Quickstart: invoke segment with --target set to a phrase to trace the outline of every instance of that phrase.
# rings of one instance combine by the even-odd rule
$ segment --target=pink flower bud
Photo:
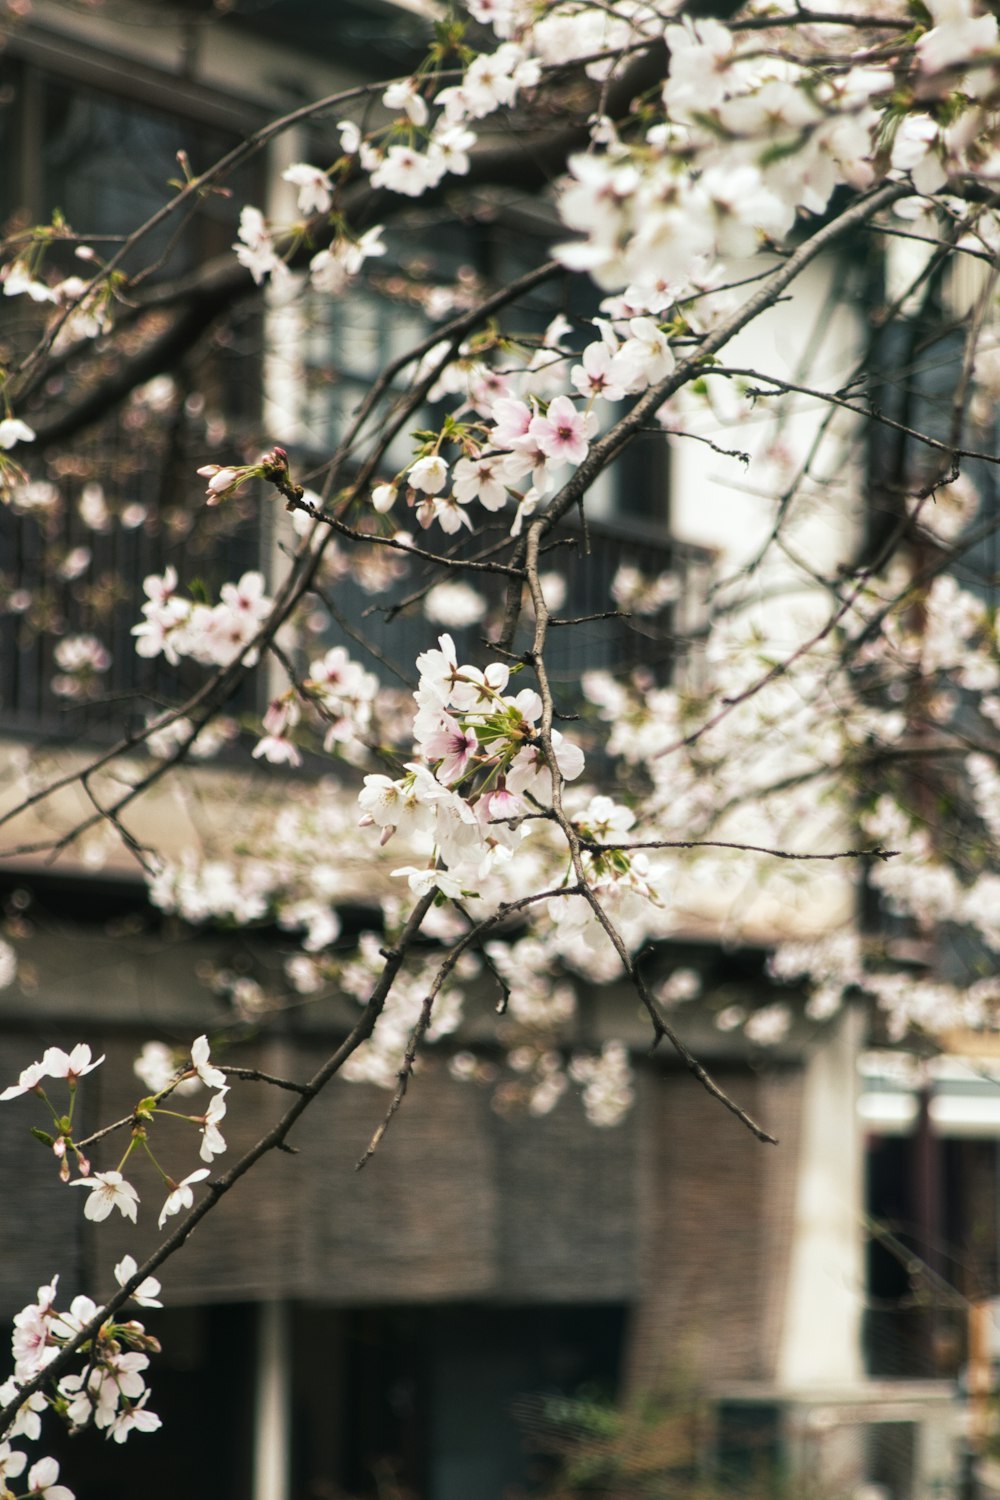
[[[239,480],[238,471],[232,469],[222,468],[211,477],[207,488],[209,493],[215,495],[220,495],[231,485]]]

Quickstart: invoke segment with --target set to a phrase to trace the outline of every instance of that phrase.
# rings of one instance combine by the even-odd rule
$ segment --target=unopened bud
[[[216,505],[240,488],[251,477],[261,471],[253,466],[237,468],[208,464],[196,470],[199,476],[209,479],[206,491],[208,505]]]

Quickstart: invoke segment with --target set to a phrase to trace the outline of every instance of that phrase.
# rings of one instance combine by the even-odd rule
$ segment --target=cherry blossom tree
[[[565,1046],[579,978],[628,985],[648,1016],[650,1043],[672,1046],[711,1093],[765,1143],[771,1136],[715,1083],[684,1042],[683,1004],[698,995],[698,975],[663,963],[661,942],[697,919],[738,938],[753,900],[772,913],[774,983],[796,986],[815,1025],[864,995],[892,1040],[993,1027],[999,1007],[1000,661],[993,594],[998,126],[1000,47],[996,18],[971,0],[872,0],[820,9],[761,0],[713,11],[662,0],[467,0],[436,26],[412,75],[358,86],[303,106],[196,172],[185,157],[159,211],[116,242],[62,218],[7,226],[0,279],[12,320],[1,368],[0,489],[9,520],[52,576],[69,585],[87,574],[96,537],[166,524],[128,496],[103,448],[110,423],[124,435],[116,463],[152,462],[183,497],[183,538],[223,547],[267,518],[276,540],[269,562],[206,581],[165,564],[75,628],[38,587],[2,576],[4,615],[49,651],[51,695],[118,734],[15,765],[1,815],[6,857],[98,857],[113,841],[136,863],[154,905],[193,924],[276,924],[289,939],[283,990],[234,989],[235,1011],[265,1025],[269,1010],[338,993],[357,1001],[357,1021],[311,1079],[264,1079],[293,1101],[251,1152],[217,1171],[242,1076],[199,1036],[184,1057],[151,1043],[135,1065],[144,1091],[131,1116],[80,1137],[73,1106],[95,1062],[88,1045],[49,1050],[0,1093],[40,1136],[91,1221],[158,1211],[163,1244],[141,1267],[127,1256],[102,1306],[80,1296],[60,1311],[57,1275],[15,1319],[13,1377],[0,1390],[10,1443],[39,1442],[51,1414],[125,1438],[156,1426],[143,1376],[156,1345],[124,1304],[157,1305],[157,1272],[219,1200],[275,1148],[336,1075],[385,1086],[388,1106],[368,1154],[400,1108],[425,1048],[457,1031],[474,976],[491,986],[509,1070],[496,1086],[501,1105],[543,1113],[574,1087],[595,1127],[613,1127],[632,1099],[628,1053],[619,1041],[586,1055]],[[421,317],[424,333],[390,356],[322,455],[257,419],[240,438],[219,418],[208,347],[235,309],[252,310],[268,356],[303,308],[346,307],[364,292]],[[710,452],[719,483],[754,500],[754,544],[735,567],[721,557],[695,611],[682,566],[651,569],[642,547],[601,576],[593,566],[611,547],[596,498],[631,454]],[[267,772],[270,792],[240,818],[238,836],[179,850],[151,839],[143,799],[221,752]],[[287,215],[242,202],[231,253],[174,276],[162,245],[273,141],[308,125],[321,153],[284,170]],[[498,284],[467,268],[407,263],[399,248],[418,223],[485,222],[534,193],[544,254]],[[821,267],[828,299],[819,324],[852,328],[834,368],[814,349],[791,374],[756,331],[784,307],[808,322]],[[54,1462],[2,1445],[5,1492],[67,1497]],[[715,1019],[763,1047],[782,1040],[792,1012],[779,998],[748,1015],[731,1007]],[[100,629],[124,613],[136,689],[105,692],[116,651]],[[156,1126],[167,1115],[193,1126],[188,1160],[160,1161]],[[373,914],[358,943],[342,943],[339,909],[363,893]],[[164,1199],[140,1204],[128,1164],[150,1158]],[[459,1050],[449,1062],[456,1076],[489,1081],[477,1055]],[[604,643],[588,661],[558,653],[575,636]],[[897,963],[899,936],[921,944],[919,970]],[[173,439],[184,425],[190,464],[178,473]],[[60,526],[73,488],[77,538]],[[603,576],[597,606],[580,586]]]

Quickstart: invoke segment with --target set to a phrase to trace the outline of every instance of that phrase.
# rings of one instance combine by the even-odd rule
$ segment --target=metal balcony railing
[[[227,535],[213,528],[219,523],[229,528],[235,517],[194,527],[194,512],[161,499],[162,474],[138,471],[122,475],[118,494],[111,500],[94,480],[83,485],[69,476],[56,485],[43,480],[18,493],[14,507],[0,507],[0,730],[57,739],[108,739],[136,729],[165,706],[174,705],[204,681],[205,671],[190,662],[171,669],[161,659],[147,660],[137,655],[131,629],[141,618],[144,578],[174,565],[185,586],[199,580],[210,597],[221,582],[259,564],[256,527],[244,525]],[[254,706],[245,693],[234,711]]]
[[[104,525],[92,526],[103,502],[91,484],[88,496],[67,484],[55,500],[40,490],[35,511],[0,509],[0,729],[57,739],[103,739],[136,729],[164,706],[176,704],[205,680],[205,669],[189,662],[173,667],[137,656],[132,628],[141,618],[143,579],[174,564],[184,588],[200,581],[211,599],[222,581],[259,564],[262,549],[253,518],[229,535],[204,532],[221,511],[201,511],[195,528],[191,512],[142,499],[149,478],[136,475],[134,503],[109,511]],[[640,667],[659,683],[671,680],[681,653],[703,618],[712,554],[633,527],[626,532],[604,523],[564,533],[548,555],[547,582],[554,619],[578,622],[550,627],[545,657],[560,708],[571,713],[582,674],[598,668],[623,676]],[[477,661],[489,656],[488,641],[503,610],[506,580],[499,574],[453,574],[472,585],[483,600],[483,619],[461,628],[427,619],[416,606],[391,619],[392,608],[442,575],[423,575],[419,561],[384,592],[374,597],[349,576],[337,580],[330,595],[354,639],[347,641],[351,654],[389,683],[399,685],[384,663],[394,663],[411,678],[415,656],[448,630],[462,660]],[[250,684],[229,711],[251,714],[260,708],[258,691]],[[527,599],[513,650],[527,649],[533,622]],[[66,670],[66,642],[84,657],[83,670]],[[340,631],[332,630],[325,643],[343,641]],[[93,668],[86,668],[87,651],[96,653]]]
[[[546,644],[546,662],[553,685],[573,697],[583,672],[600,668],[621,676],[641,667],[659,682],[671,681],[687,641],[702,629],[714,555],[706,549],[674,541],[657,528],[629,525],[627,529],[603,522],[562,530],[543,560],[543,582],[554,620],[578,623],[551,625]],[[425,573],[418,567],[375,599],[349,578],[337,583],[336,603],[354,629],[382,655],[412,677],[414,655],[432,646],[443,631],[453,636],[460,660],[478,661],[486,654],[504,610],[506,583],[502,574],[455,572],[449,581],[461,578],[482,600],[482,619],[468,626],[454,626],[445,617],[438,623],[412,611],[400,616],[393,613],[400,603],[443,576],[440,569]],[[433,550],[471,558],[484,554],[482,537],[456,544],[438,539]],[[526,596],[512,650],[524,651],[530,643],[533,618]]]

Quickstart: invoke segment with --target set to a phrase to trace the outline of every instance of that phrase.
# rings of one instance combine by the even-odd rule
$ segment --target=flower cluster
[[[438,647],[417,657],[420,680],[415,696],[418,710],[413,728],[415,748],[423,761],[409,763],[406,776],[395,781],[385,775],[368,775],[358,799],[365,824],[379,827],[383,844],[400,828],[407,837],[422,836],[430,844],[428,865],[396,869],[417,894],[436,887],[444,895],[459,897],[468,885],[473,888],[497,864],[510,859],[534,813],[551,794],[551,769],[539,739],[540,697],[531,688],[506,696],[511,670],[494,661],[484,669],[459,664],[451,636],[442,635]],[[581,774],[584,762],[581,750],[554,729],[550,738],[557,774],[571,781]]]
[[[171,565],[162,575],[151,575],[142,582],[147,601],[142,610],[144,621],[133,628],[131,633],[136,637],[136,651],[141,657],[151,658],[161,655],[173,666],[186,656],[204,665],[226,666],[239,657],[251,665],[258,653],[246,650],[271,611],[273,601],[266,595],[263,575],[258,572],[246,572],[237,583],[223,583],[218,604],[211,606],[181,597],[178,593],[178,574]]]
[[[381,227],[353,240],[344,230],[336,207],[341,181],[358,168],[378,188],[415,198],[437,187],[446,173],[465,173],[481,121],[523,105],[549,68],[577,59],[591,78],[605,80],[623,66],[628,50],[666,44],[670,60],[667,80],[626,122],[591,119],[591,149],[572,157],[558,203],[563,222],[577,237],[556,249],[567,268],[586,271],[609,293],[597,340],[587,344],[570,372],[571,391],[561,378],[565,358],[484,357],[470,344],[447,354],[434,395],[458,392],[481,419],[422,443],[408,469],[373,489],[375,511],[389,510],[403,487],[421,525],[438,524],[450,534],[470,524],[470,501],[494,512],[514,502],[513,532],[551,492],[561,463],[580,464],[600,424],[594,401],[619,401],[666,380],[674,368],[672,340],[708,328],[729,308],[720,262],[746,259],[785,240],[799,216],[823,214],[837,188],[869,189],[882,179],[910,181],[919,194],[937,193],[955,173],[986,172],[993,150],[993,117],[979,104],[996,81],[994,17],[978,14],[972,2],[934,8],[916,49],[880,47],[877,65],[863,44],[828,68],[789,56],[779,27],[773,36],[710,19],[677,21],[672,5],[557,3],[540,11],[517,0],[475,0],[469,14],[492,28],[499,45],[477,50],[462,39],[463,77],[438,89],[432,61],[384,91],[381,102],[393,118],[364,131],[353,120],[340,121],[342,156],[328,168],[300,162],[285,171],[303,214],[327,216],[335,226],[334,242],[312,258],[313,283],[338,295],[368,254],[382,254]],[[258,279],[286,270],[259,211],[246,209],[237,253]],[[819,57],[834,33],[803,16],[802,27]],[[961,84],[962,108],[938,106],[937,95]],[[983,235],[992,215],[975,211],[976,234]],[[543,390],[537,377],[543,370],[556,384]],[[421,368],[444,356],[434,349]]]
[[[422,443],[412,464],[390,483],[377,484],[370,497],[377,512],[389,511],[403,488],[422,528],[436,523],[449,534],[473,525],[468,508],[475,501],[489,513],[516,504],[511,533],[518,535],[526,519],[550,496],[567,465],[578,466],[585,460],[600,424],[597,402],[609,404],[643,392],[669,375],[675,366],[667,324],[624,307],[592,322],[598,336],[579,353],[580,362],[572,365],[564,342],[571,328],[561,316],[552,321],[533,353],[513,351],[497,365],[465,344],[456,360],[442,371],[435,394],[459,394],[477,418],[448,423],[437,438]],[[433,369],[444,353],[444,345],[425,356],[424,365]],[[573,396],[559,389],[567,364]],[[441,449],[456,445],[460,454],[454,461],[444,458]]]
[[[117,1314],[104,1317],[104,1309],[87,1296],[77,1294],[63,1312],[56,1307],[59,1276],[38,1289],[36,1301],[15,1314],[12,1344],[14,1375],[0,1387],[0,1404],[17,1401],[20,1386],[42,1374],[63,1348],[96,1322],[96,1331],[76,1346],[86,1364],[83,1372],[60,1375],[49,1398],[37,1390],[20,1404],[10,1429],[10,1437],[36,1441],[41,1436],[41,1416],[50,1406],[74,1432],[91,1424],[122,1444],[132,1431],[151,1432],[160,1429],[161,1419],[147,1407],[149,1393],[142,1373],[149,1367],[149,1354],[159,1352],[159,1342],[136,1320],[119,1321]],[[69,1489],[55,1483],[59,1469],[53,1459],[42,1459],[29,1474],[30,1494],[46,1495],[51,1500],[74,1500]],[[4,1444],[0,1448],[0,1476],[21,1473],[27,1460]],[[139,1305],[159,1307],[159,1282],[149,1277],[132,1293]],[[114,1268],[117,1281],[123,1287],[138,1269],[133,1258],[127,1256]]]
[[[114,271],[89,281],[75,274],[54,282],[44,279],[44,257],[53,237],[43,232],[26,255],[19,256],[0,268],[0,283],[5,297],[25,296],[34,304],[53,307],[49,328],[54,348],[58,350],[94,340],[112,327],[114,306],[121,279]],[[78,245],[75,252],[77,258],[86,263],[94,263],[97,258],[91,246]],[[22,433],[19,440],[31,441]]]
[[[52,681],[52,691],[61,697],[70,698],[87,697],[97,689],[101,675],[109,670],[112,662],[111,653],[98,638],[90,633],[63,637],[56,645],[53,653],[56,666],[60,669]]]
[[[211,1062],[208,1038],[201,1035],[192,1045],[189,1062],[165,1078],[161,1056],[155,1075],[151,1075],[152,1058],[143,1063],[142,1077],[153,1076],[158,1088],[135,1106],[129,1143],[116,1169],[96,1171],[74,1136],[74,1116],[78,1081],[104,1062],[104,1056],[92,1061],[90,1047],[82,1043],[68,1053],[58,1048],[48,1048],[42,1059],[22,1071],[17,1082],[0,1092],[0,1103],[32,1092],[45,1103],[51,1115],[55,1134],[36,1129],[33,1134],[54,1151],[62,1181],[87,1191],[84,1216],[95,1223],[107,1219],[114,1210],[136,1223],[140,1195],[121,1170],[134,1152],[141,1151],[150,1159],[169,1191],[159,1218],[160,1229],[167,1218],[193,1205],[193,1185],[209,1177],[209,1169],[197,1169],[178,1183],[160,1166],[149,1143],[149,1127],[157,1116],[176,1116],[198,1126],[201,1136],[200,1157],[207,1163],[227,1149],[218,1124],[226,1115],[227,1076]],[[192,1082],[217,1090],[203,1114],[179,1115],[167,1104],[175,1089]],[[64,1080],[70,1097],[67,1110],[59,1110],[49,1097],[43,1082],[47,1079]],[[80,1175],[71,1181],[70,1159],[76,1160]]]

